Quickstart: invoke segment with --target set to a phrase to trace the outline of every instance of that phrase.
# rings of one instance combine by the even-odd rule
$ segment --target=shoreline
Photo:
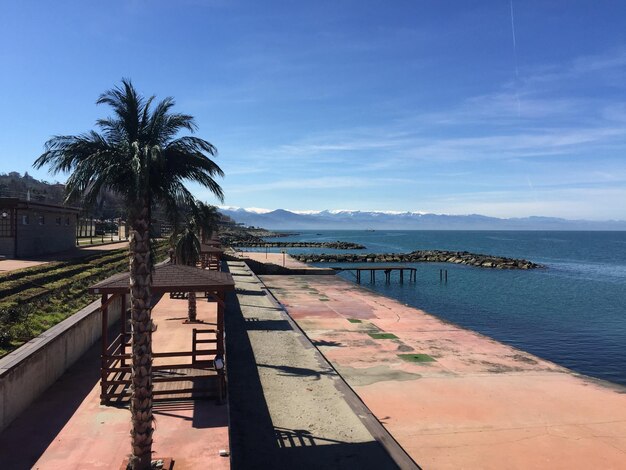
[[[390,302],[396,303],[402,306],[432,317],[442,323],[471,333],[482,337],[486,340],[497,342],[530,355],[567,371],[572,375],[597,383],[608,388],[615,388],[621,393],[626,394],[626,385],[577,371],[559,363],[520,348],[507,342],[443,317],[417,306],[409,304],[377,290],[364,283],[358,283],[353,280],[335,276],[330,277],[339,278],[339,282],[345,282],[372,295],[382,297]],[[255,275],[261,279],[267,276],[277,277],[286,276],[301,276],[302,269],[310,271],[304,276],[317,275],[325,275],[317,272],[321,267],[311,265],[299,259],[298,255],[286,254],[287,269],[293,270],[293,274],[268,272]],[[271,253],[267,254],[259,252],[241,252],[242,260],[248,258],[261,264],[275,265],[279,266],[282,261],[282,254]],[[271,291],[268,286],[269,293],[280,303],[279,299]]]
[[[357,287],[375,295],[380,296],[392,302],[394,302],[415,310],[425,315],[431,316],[442,323],[471,333],[484,338],[485,340],[497,342],[536,358],[544,362],[552,364],[556,367],[561,368],[573,376],[592,382],[594,382],[601,386],[608,388],[614,388],[619,393],[626,394],[626,385],[622,384],[574,370],[553,360],[545,358],[534,353],[508,343],[505,340],[499,339],[477,330],[463,325],[417,306],[405,303],[387,294],[377,291],[366,284],[360,284],[355,282],[350,279],[340,278],[344,281],[353,284]]]

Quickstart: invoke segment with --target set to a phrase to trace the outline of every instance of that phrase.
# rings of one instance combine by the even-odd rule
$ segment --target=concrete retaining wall
[[[0,360],[0,432],[8,425],[52,384],[101,337],[101,321],[100,300],[97,300],[70,317],[40,335]],[[109,326],[119,320],[121,311],[121,298],[117,297],[109,306]]]

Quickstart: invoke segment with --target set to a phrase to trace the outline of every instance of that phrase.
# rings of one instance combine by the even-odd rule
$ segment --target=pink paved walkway
[[[559,366],[459,327],[333,276],[261,276],[263,280],[293,318],[407,452],[425,469],[622,469],[626,468],[626,389],[579,376]],[[435,361],[421,362],[427,356],[413,356],[414,362],[403,359],[400,354],[426,354]],[[392,333],[397,339],[380,337],[380,333]]]
[[[76,409],[69,411],[70,417],[51,441],[43,446],[44,451],[34,467],[43,470],[62,469],[113,468],[117,469],[130,450],[130,413],[126,407],[102,406],[99,401],[100,387],[98,380]],[[218,455],[220,449],[229,450],[227,405],[217,405],[214,399],[167,401],[156,402],[154,412],[156,423],[153,449],[155,457],[174,457],[176,470],[191,469],[226,469],[230,467],[229,458]],[[6,455],[11,452],[20,452],[20,448],[28,447],[30,438],[39,427],[48,425],[47,415],[52,422],[60,412],[57,408],[65,396],[71,397],[76,388],[86,388],[72,377],[75,367],[54,385],[47,395],[34,404],[35,413],[26,413],[5,430],[1,437],[5,441],[0,446],[0,462],[9,460],[15,464],[10,468],[23,468],[17,455]],[[153,311],[153,317],[158,327],[153,336],[153,351],[191,350],[191,330],[199,325],[182,323],[187,315],[187,300],[174,300],[165,295]],[[216,311],[215,304],[198,299],[198,319],[207,322],[215,322]],[[97,361],[92,361],[91,369],[99,367]],[[93,374],[91,370],[90,377],[93,384]],[[177,362],[184,361],[178,357]],[[50,433],[44,429],[43,434]]]
[[[311,268],[306,264],[296,260],[287,254],[283,257],[283,253],[271,253],[259,252],[245,251],[243,252],[238,252],[239,258],[247,258],[264,263],[270,263],[289,268]]]

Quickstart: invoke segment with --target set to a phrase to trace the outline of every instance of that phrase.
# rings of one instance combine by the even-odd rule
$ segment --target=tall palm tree
[[[197,182],[207,188],[222,201],[224,195],[214,176],[223,176],[222,170],[211,159],[217,152],[215,147],[205,140],[194,136],[177,137],[181,131],[195,132],[196,125],[192,116],[171,112],[175,100],[167,98],[154,105],[155,96],[145,98],[137,92],[129,80],[122,80],[122,84],[103,93],[96,102],[112,107],[113,116],[98,120],[96,124],[101,132],[92,131],[76,136],[55,136],[45,144],[45,152],[33,163],[37,169],[49,164],[51,173],[66,172],[72,173],[67,181],[67,200],[83,197],[86,204],[93,204],[101,190],[111,190],[121,195],[127,208],[130,231],[129,257],[130,261],[130,286],[132,326],[132,391],[130,408],[132,417],[132,443],[131,468],[140,470],[150,468],[153,429],[152,400],[151,295],[152,267],[150,232],[152,205],[160,203],[172,214],[180,203],[192,204],[194,198],[184,184],[186,180]]]

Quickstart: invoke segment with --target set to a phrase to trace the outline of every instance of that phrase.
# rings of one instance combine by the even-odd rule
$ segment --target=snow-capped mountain
[[[550,217],[498,218],[475,214],[465,215],[450,215],[415,212],[394,212],[330,210],[299,212],[280,209],[269,211],[262,209],[246,209],[229,207],[219,209],[226,215],[243,224],[278,230],[317,229],[358,229],[438,230],[626,230],[626,221],[604,221],[570,220]]]

